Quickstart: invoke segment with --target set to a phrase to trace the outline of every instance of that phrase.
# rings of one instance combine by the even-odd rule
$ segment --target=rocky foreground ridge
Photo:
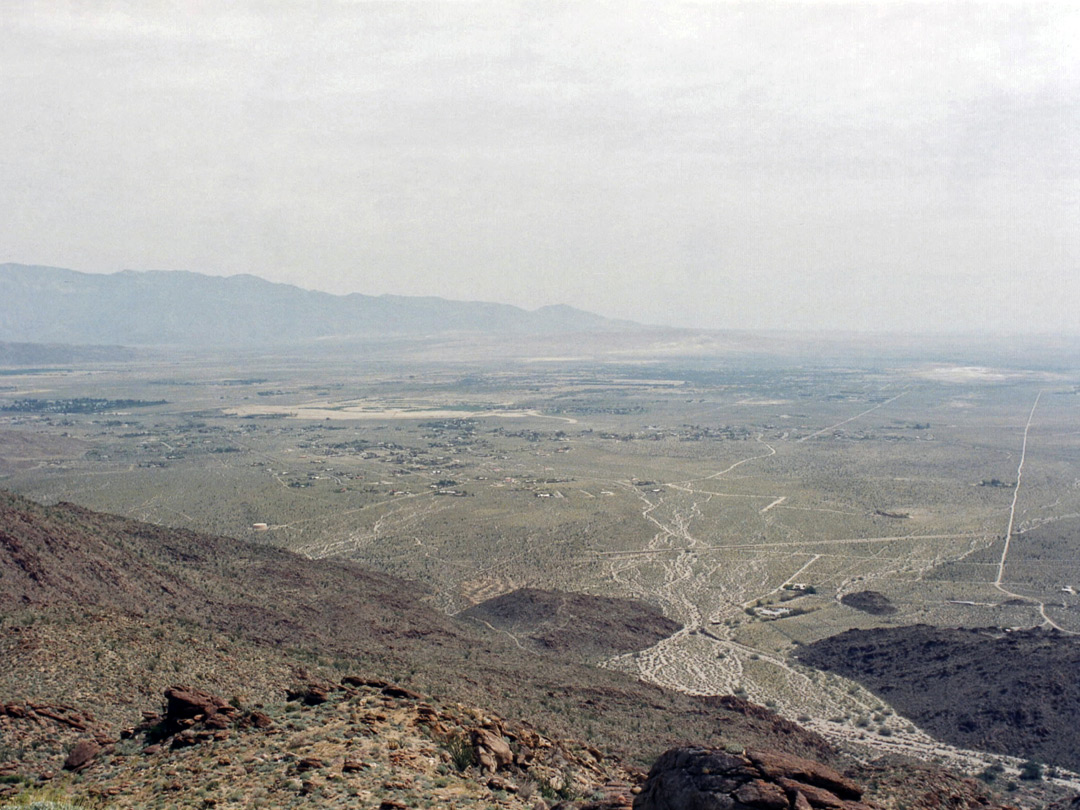
[[[20,762],[0,762],[0,808],[5,795],[29,797],[42,785],[53,786],[52,794],[85,806],[107,808],[182,807],[216,808],[297,807],[376,808],[387,810],[428,807],[533,810],[868,810],[903,807],[919,810],[989,810],[997,805],[978,782],[940,773],[912,771],[902,788],[895,784],[873,795],[856,780],[870,773],[853,769],[845,774],[823,763],[774,750],[683,747],[664,752],[648,773],[583,741],[548,737],[526,721],[510,721],[471,706],[442,705],[407,688],[376,678],[346,675],[338,684],[321,681],[298,685],[281,703],[244,706],[191,686],[167,688],[160,711],[146,711],[140,724],[114,734],[92,717],[61,707],[6,704],[0,714],[0,732],[8,739],[40,735],[47,728],[65,732],[67,755]]]

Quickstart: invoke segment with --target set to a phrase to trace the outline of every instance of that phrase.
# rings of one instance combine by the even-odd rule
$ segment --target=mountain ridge
[[[13,342],[205,347],[301,344],[327,338],[454,334],[504,335],[508,337],[618,331],[643,328],[630,322],[613,320],[562,304],[527,310],[512,305],[475,301],[458,301],[433,296],[369,295],[358,293],[338,295],[270,281],[249,273],[220,277],[184,270],[124,270],[110,274],[84,273],[63,268],[8,263],[0,265],[0,296],[6,303],[0,314],[0,341]]]

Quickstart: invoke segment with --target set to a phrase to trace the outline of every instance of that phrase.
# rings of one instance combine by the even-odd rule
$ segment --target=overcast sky
[[[536,306],[563,302],[611,316],[687,327],[1080,333],[1080,13],[1077,3],[969,2],[736,3],[470,2],[77,2],[4,0],[0,16],[0,260],[101,272],[135,269],[184,269],[219,275],[244,273],[337,293],[434,295]]]

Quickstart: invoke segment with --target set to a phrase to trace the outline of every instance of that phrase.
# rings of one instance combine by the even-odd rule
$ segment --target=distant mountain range
[[[335,295],[272,282],[250,275],[219,277],[184,271],[124,271],[113,274],[88,274],[65,269],[0,263],[0,341],[43,343],[208,346],[246,346],[292,344],[327,338],[417,336],[457,333],[515,336],[617,331],[638,326],[561,305],[549,306],[530,311],[504,304],[455,301],[434,297]]]

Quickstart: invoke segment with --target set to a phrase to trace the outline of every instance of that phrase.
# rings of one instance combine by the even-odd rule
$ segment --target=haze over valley
[[[766,706],[857,757],[912,756],[978,775],[1004,755],[1015,771],[1028,758],[1068,771],[1080,769],[1070,726],[1049,739],[1028,733],[1004,714],[984,716],[962,740],[943,733],[909,702],[893,703],[872,677],[862,678],[850,651],[836,660],[800,652],[843,631],[915,628],[993,628],[983,641],[1031,627],[1068,659],[1080,639],[1080,569],[1073,549],[1080,496],[1075,474],[1078,371],[1060,342],[999,364],[1003,350],[916,340],[868,355],[833,339],[661,330],[617,323],[584,339],[581,334],[462,333],[452,324],[439,334],[307,342],[260,351],[240,338],[237,349],[144,346],[114,361],[73,357],[66,365],[9,366],[0,395],[0,468],[4,487],[47,505],[62,501],[138,520],[290,550],[312,560],[348,562],[423,585],[422,603],[525,656],[567,656],[686,695],[733,695]],[[535,593],[635,601],[669,623],[649,638],[644,617],[626,618],[630,638],[597,614]],[[987,698],[975,694],[954,709],[969,714]],[[432,688],[431,675],[414,668],[405,678]],[[1003,683],[1021,701],[1039,690]],[[577,637],[560,636],[568,622],[580,627]],[[1071,696],[1072,680],[1053,680]]]

